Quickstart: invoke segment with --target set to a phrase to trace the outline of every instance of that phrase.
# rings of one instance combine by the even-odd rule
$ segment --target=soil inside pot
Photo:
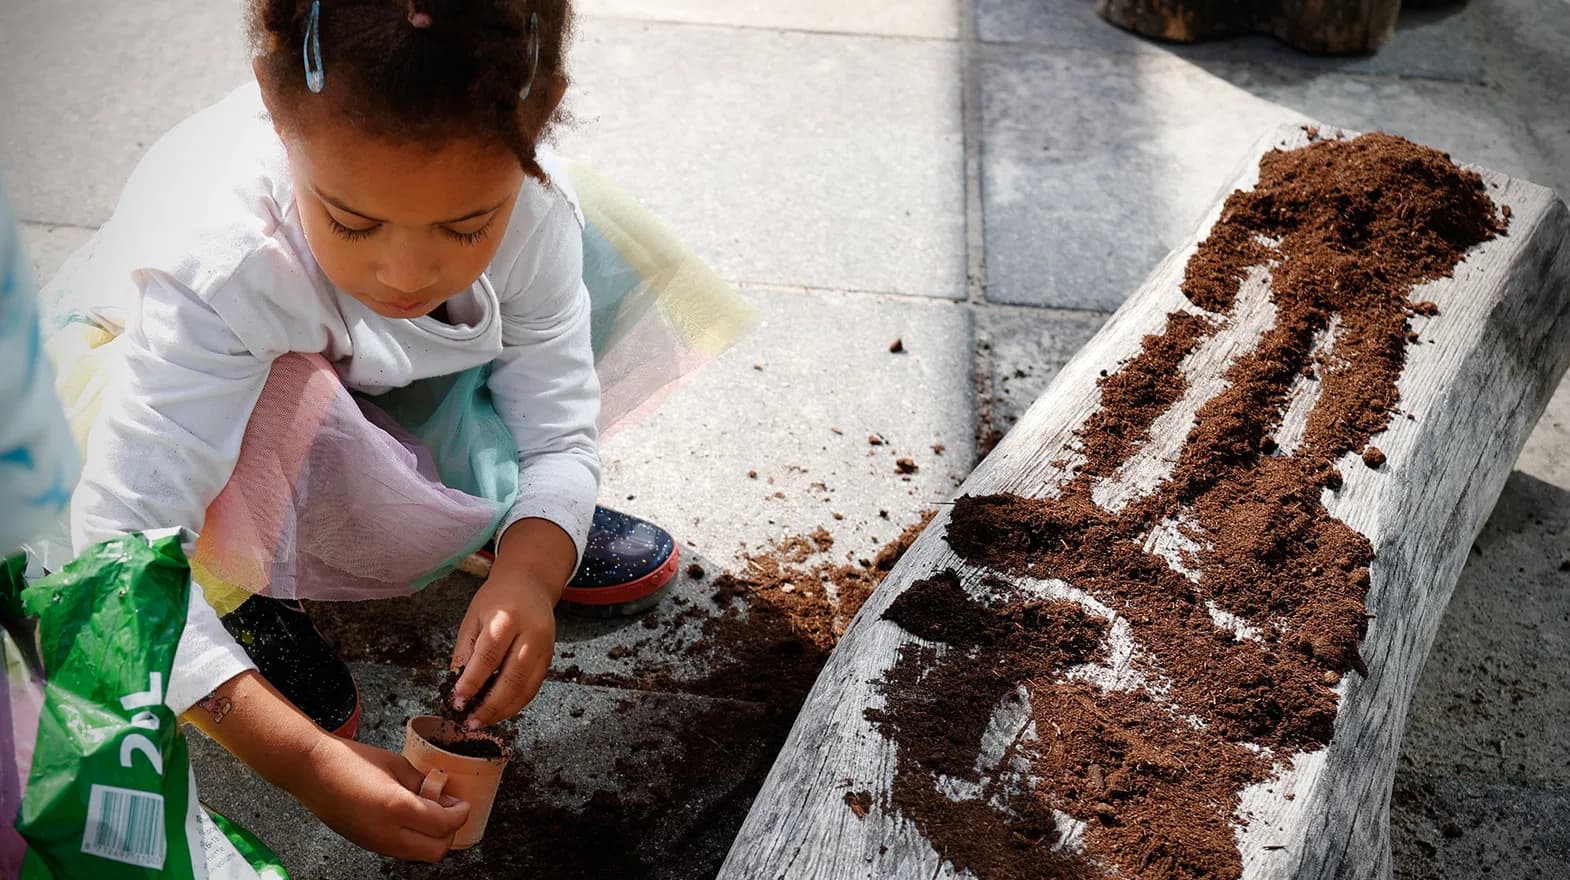
[[[449,740],[440,739],[431,741],[433,745],[454,754],[489,760],[511,756],[510,751],[500,740],[478,735]]]

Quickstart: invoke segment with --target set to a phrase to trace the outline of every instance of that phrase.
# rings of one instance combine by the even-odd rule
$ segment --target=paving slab
[[[1366,56],[1334,57],[1302,53],[1269,36],[1255,35],[1190,44],[1171,43],[1144,38],[1110,24],[1096,14],[1094,0],[976,0],[977,34],[982,41],[1098,50],[1105,53],[1132,52],[1166,53],[1188,59],[1300,68],[1312,71],[1427,78],[1480,83],[1486,76],[1484,61],[1476,44],[1471,17],[1463,6],[1403,10],[1395,36],[1375,53]]]
[[[905,0],[893,4],[876,0],[804,0],[785,4],[772,0],[581,0],[575,5],[580,15],[620,17],[645,20],[815,31],[942,39],[958,37],[959,3],[954,0]]]
[[[1479,48],[1489,72],[1489,79],[1503,86],[1502,102],[1512,105],[1528,120],[1552,116],[1562,119],[1570,108],[1565,100],[1564,84],[1570,69],[1570,3],[1565,0],[1469,0],[1467,7],[1477,38]]]
[[[826,528],[841,551],[864,553],[881,547],[937,502],[946,501],[968,473],[973,459],[974,399],[971,386],[972,320],[967,306],[918,299],[747,287],[743,291],[763,312],[764,324],[672,396],[654,415],[614,436],[602,449],[605,476],[601,502],[659,521],[682,541],[723,565],[739,549],[759,550],[771,541]],[[919,469],[914,474],[897,473],[896,460],[909,456]],[[902,342],[903,353],[889,352],[896,338]],[[873,433],[885,440],[881,446],[868,444]]]
[[[1449,152],[1458,159],[1520,176],[1525,167],[1485,88],[1463,84],[1322,74],[1211,63],[1207,67],[1168,55],[988,47],[983,60],[982,189],[989,302],[1111,311],[1190,230],[1250,155],[1256,142],[1277,124],[1311,119],[1350,129],[1391,131]]]
[[[1566,718],[1570,718],[1570,695],[1563,684],[1570,679],[1570,465],[1563,452],[1570,447],[1570,383],[1563,383],[1535,429],[1461,575],[1413,699],[1402,745],[1401,768],[1417,773],[1487,783],[1570,790],[1570,742],[1564,734]]]
[[[1544,184],[1553,186],[1563,199],[1570,199],[1570,107],[1566,107],[1564,119],[1542,120],[1527,123],[1533,147],[1538,151],[1544,171]]]
[[[984,456],[1052,382],[1061,367],[1097,332],[1108,316],[1097,312],[1079,312],[998,306],[979,309],[976,318],[976,375],[978,402],[977,429],[978,454]]]
[[[1469,780],[1570,789],[1570,743],[1563,735],[1545,736],[1544,731],[1563,731],[1570,707],[1570,602],[1570,491],[1519,472],[1513,473],[1462,574],[1415,693],[1402,746],[1402,766]]]
[[[107,219],[124,183],[147,146],[181,119],[221,98],[251,75],[245,39],[242,0],[160,0],[150,3],[105,3],[94,0],[9,0],[0,6],[0,143],[0,168],[4,168],[17,216],[24,221],[97,227]]]
[[[21,223],[21,236],[24,249],[32,261],[35,277],[40,286],[54,276],[69,255],[91,238],[95,230],[76,226],[53,226],[31,223]]]
[[[658,694],[549,682],[519,720],[510,741],[516,753],[503,776],[503,791],[491,816],[486,842],[434,866],[399,863],[359,849],[329,830],[289,796],[254,777],[242,764],[199,733],[191,732],[191,753],[204,803],[244,825],[272,847],[295,876],[339,880],[370,878],[502,877],[507,876],[696,878],[693,866],[719,865],[752,794],[745,781],[767,765],[766,743],[748,738],[749,724],[764,713],[751,704],[674,694]],[[428,711],[436,690],[431,677],[380,665],[353,665],[366,701],[362,742],[396,751],[401,749],[405,719]]]
[[[1570,456],[1564,453],[1570,449],[1570,377],[1566,377],[1549,401],[1543,413],[1524,447],[1516,466],[1520,471],[1570,492]]]
[[[958,47],[954,43],[736,28],[715,28],[584,18],[575,50],[576,91],[568,98],[578,123],[561,135],[561,151],[580,157],[643,201],[729,280],[957,298],[964,293],[963,176]]]
[[[1570,792],[1484,784],[1438,776],[1398,772],[1394,786],[1392,832],[1395,877],[1399,880],[1475,880],[1480,877],[1521,878],[1559,878],[1570,876]]]

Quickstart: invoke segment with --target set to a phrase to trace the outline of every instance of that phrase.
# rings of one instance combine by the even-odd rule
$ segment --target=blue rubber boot
[[[680,552],[673,537],[663,529],[645,520],[603,507],[596,507],[582,563],[564,591],[562,602],[576,609],[609,616],[639,614],[656,605],[669,589],[679,568]]]

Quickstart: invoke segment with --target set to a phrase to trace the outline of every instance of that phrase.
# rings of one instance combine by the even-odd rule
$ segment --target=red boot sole
[[[673,579],[679,567],[680,561],[680,547],[674,547],[668,560],[655,570],[636,580],[612,587],[586,588],[565,588],[561,600],[577,604],[597,606],[616,605],[636,601],[657,592]]]

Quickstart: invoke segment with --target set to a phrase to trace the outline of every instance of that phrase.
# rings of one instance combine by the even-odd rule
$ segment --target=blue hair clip
[[[530,61],[527,78],[520,92],[519,98],[520,102],[526,101],[531,93],[539,62],[539,39],[538,14],[531,12],[529,23],[529,39],[527,51],[530,57]]]
[[[304,40],[303,53],[307,87],[313,93],[321,93],[324,87],[325,76],[320,47],[320,0],[313,0]]]

